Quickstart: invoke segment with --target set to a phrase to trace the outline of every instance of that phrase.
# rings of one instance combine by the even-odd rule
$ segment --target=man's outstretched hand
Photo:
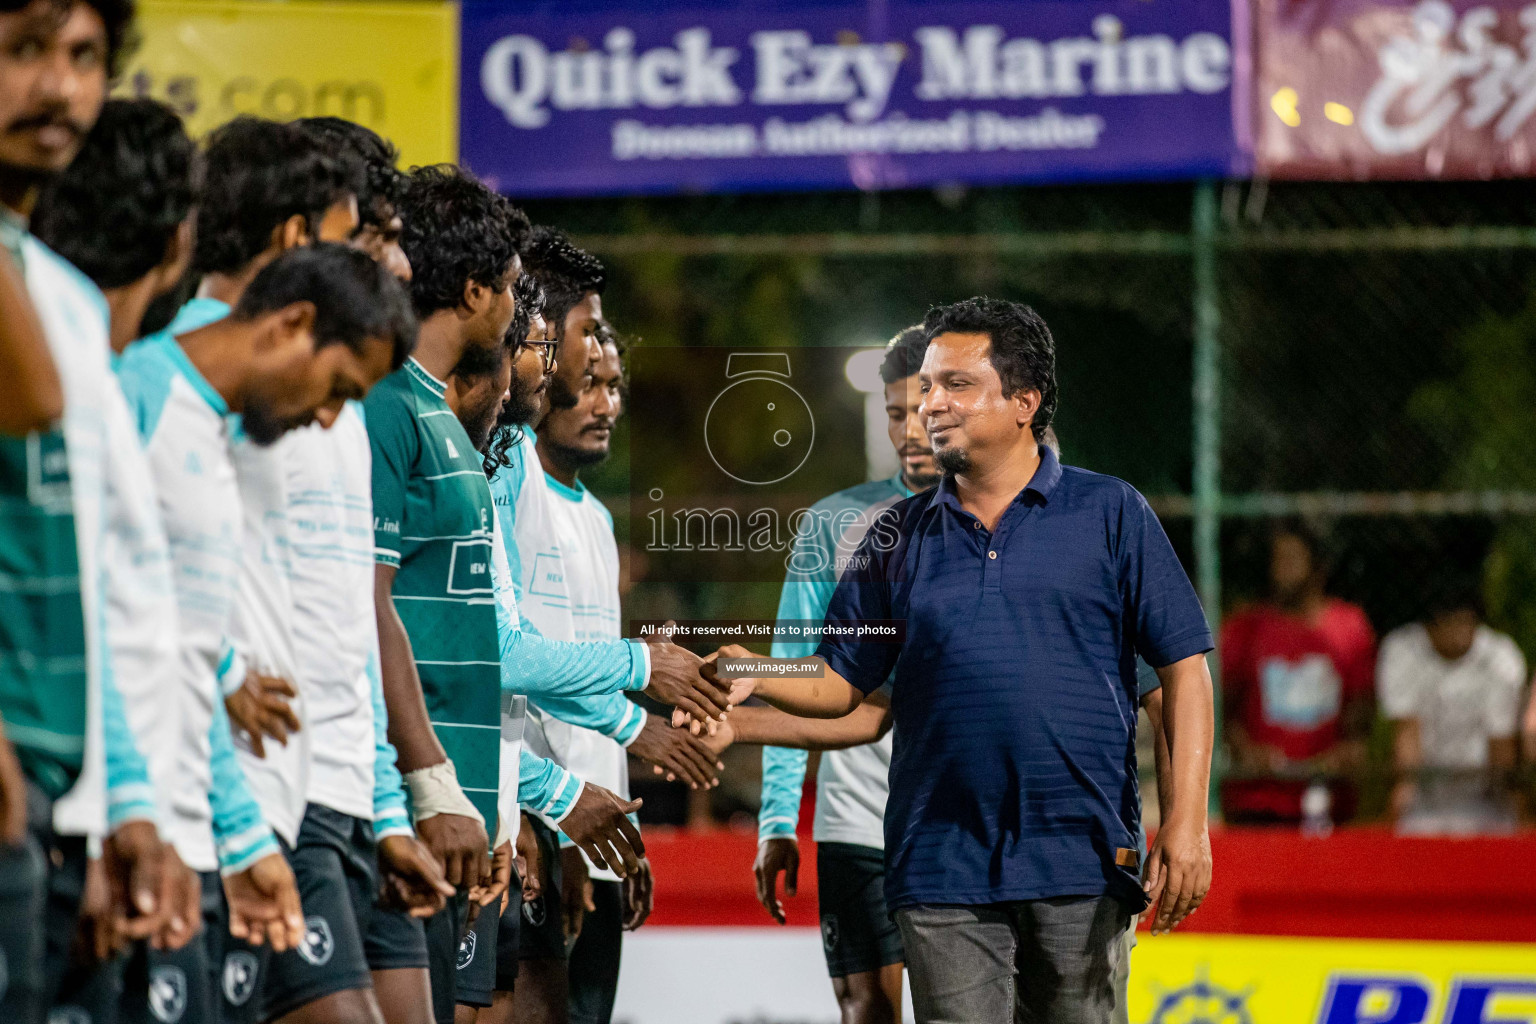
[[[719,663],[720,658],[733,659],[745,659],[760,658],[761,656],[739,644],[729,644],[723,646],[704,659],[701,674],[716,681],[727,690],[729,705],[733,707],[744,702],[754,694],[758,678],[743,676],[727,677],[720,672]]]
[[[607,789],[587,781],[571,812],[559,822],[560,829],[597,865],[606,867],[623,878],[638,868],[640,858],[644,856],[644,845],[638,830],[626,815],[637,812],[643,802],[639,800],[624,801]]]
[[[701,672],[705,660],[671,642],[671,628],[674,624],[669,621],[655,638],[647,640],[651,665],[649,682],[645,691],[647,695],[660,702],[681,709],[700,722],[722,718],[729,707],[729,688],[711,675],[707,676]]]
[[[629,752],[653,765],[656,774],[665,774],[668,781],[683,780],[693,789],[710,788],[718,784],[718,771],[724,768],[703,740],[686,729],[672,728],[659,716],[649,714],[639,734],[629,746]]]

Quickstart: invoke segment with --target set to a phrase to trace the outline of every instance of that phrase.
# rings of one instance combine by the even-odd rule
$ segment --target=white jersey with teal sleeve
[[[145,765],[126,723],[120,695],[116,693],[106,627],[104,543],[109,506],[106,482],[109,425],[107,415],[111,391],[107,309],[100,291],[76,269],[28,234],[21,239],[23,276],[60,376],[66,406],[62,423],[75,522],[87,665],[86,718],[82,770],[73,787],[54,804],[54,827],[62,834],[100,837],[117,824],[137,818],[154,818],[153,798]]]
[[[263,758],[255,755],[243,730],[235,739],[240,766],[268,824],[292,845],[304,814],[312,736],[307,713],[308,686],[300,679],[296,660],[286,451],[304,447],[312,439],[302,431],[285,445],[258,446],[245,435],[236,417],[231,428],[231,457],[235,467],[243,519],[240,583],[229,638],[245,667],[266,676],[286,679],[295,685],[296,696],[288,702],[301,727],[284,744],[266,740]],[[241,684],[241,677],[225,677],[222,688],[227,695]]]
[[[107,597],[107,633],[117,687],[122,697],[128,723],[146,760],[161,834],[169,840],[178,828],[176,808],[194,800],[187,778],[175,768],[187,692],[166,682],[177,678],[178,641],[176,600],[169,549],[151,469],[130,410],[114,375],[106,406],[109,453],[107,466],[108,524],[103,546]]]
[[[524,745],[528,698],[517,690],[524,685],[524,670],[518,661],[507,656],[510,635],[521,634],[521,620],[507,557],[508,546],[502,535],[501,517],[494,520],[492,569],[498,631],[503,639],[502,679],[503,695],[500,744],[500,778],[498,800],[502,837],[516,839],[523,807],[557,825],[572,810],[584,787],[584,782],[553,761],[535,755]],[[539,641],[544,649],[555,646]]]
[[[520,828],[521,814],[519,797],[527,698],[503,686],[500,727],[500,772],[498,788],[499,837],[515,840]],[[496,603],[498,634],[518,628],[519,613],[498,516],[493,522],[492,580]]]
[[[247,787],[234,752],[220,686],[221,671],[230,675],[230,627],[239,588],[242,536],[239,490],[230,454],[227,404],[187,357],[174,338],[219,318],[188,304],[166,331],[131,345],[118,365],[119,375],[152,472],[169,547],[178,618],[177,681],[185,695],[176,769],[189,780],[185,796],[176,798],[177,825],[172,838],[184,862],[197,871],[240,871],[278,847]]]
[[[371,449],[360,403],[348,402],[330,430],[317,424],[292,432],[278,444],[285,464],[296,667],[306,706],[310,748],[307,800],[368,821],[374,814],[375,737],[370,662],[377,647],[374,583],[372,480]]]
[[[523,439],[529,472],[516,499],[516,548],[522,556],[520,598],[521,613],[547,638],[585,643],[614,640],[621,636],[618,552],[609,511],[581,485],[571,489],[543,472],[529,438]],[[622,744],[592,728],[552,721],[559,710],[551,709],[544,715],[547,731],[561,725],[564,744],[559,752],[563,765],[577,777],[629,798],[628,754]],[[594,879],[618,881],[616,873],[589,863],[589,871]],[[636,734],[644,721],[644,711],[630,703]]]
[[[833,494],[813,505],[792,552],[777,614],[779,623],[810,621],[820,625],[842,570],[878,514],[911,494],[899,477],[869,482]],[[893,736],[889,733],[876,743],[823,754],[819,767],[813,836],[817,842],[839,842],[884,849],[883,817],[889,790],[888,778]],[[795,835],[807,758],[805,751],[765,746],[763,753],[763,781],[759,828],[760,838]],[[774,657],[805,657],[814,654],[817,643],[775,640],[771,652]]]
[[[645,689],[649,678],[649,649],[641,642],[616,638],[584,643],[544,637],[520,606],[524,596],[520,588],[523,562],[516,540],[519,494],[531,471],[542,476],[533,447],[532,434],[526,430],[523,439],[509,451],[510,465],[498,469],[490,484],[505,553],[515,587],[520,618],[515,628],[501,634],[503,688],[530,697],[527,743],[535,747],[534,705],[542,716],[557,715],[560,721],[593,728],[623,743],[630,743],[642,727],[645,718],[636,705],[624,698],[621,691]]]

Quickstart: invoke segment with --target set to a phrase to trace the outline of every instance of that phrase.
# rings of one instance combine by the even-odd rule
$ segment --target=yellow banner
[[[1297,939],[1194,935],[1150,937],[1143,933],[1133,954],[1129,998],[1131,1024],[1531,1024],[1536,1021],[1536,945]]]
[[[457,6],[444,2],[325,2],[321,0],[141,0],[139,22],[143,43],[120,83],[118,94],[150,96],[168,103],[187,120],[190,131],[199,136],[241,113],[281,120],[330,114],[367,125],[396,143],[405,166],[457,159]]]

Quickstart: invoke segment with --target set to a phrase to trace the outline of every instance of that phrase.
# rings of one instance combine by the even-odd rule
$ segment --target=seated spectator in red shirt
[[[1291,821],[1301,819],[1301,796],[1312,779],[1352,770],[1363,762],[1365,737],[1371,721],[1376,636],[1362,608],[1326,594],[1327,568],[1316,536],[1299,525],[1285,525],[1271,535],[1270,600],[1234,613],[1222,628],[1220,649],[1227,735],[1234,759],[1235,776],[1223,788],[1224,808],[1229,821]],[[1351,802],[1352,789],[1335,793],[1339,803]]]

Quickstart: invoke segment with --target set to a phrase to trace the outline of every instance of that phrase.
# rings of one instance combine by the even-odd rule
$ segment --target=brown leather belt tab
[[[1115,865],[1131,869],[1138,869],[1140,862],[1139,850],[1125,848],[1117,848],[1115,855]]]

